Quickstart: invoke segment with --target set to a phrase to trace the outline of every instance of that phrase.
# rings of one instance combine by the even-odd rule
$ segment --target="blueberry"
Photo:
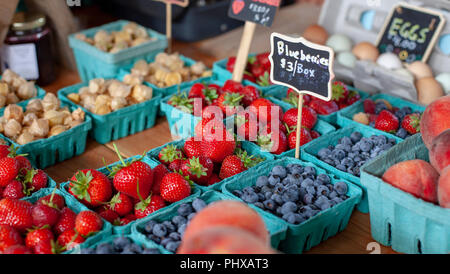
[[[297,219],[295,214],[291,212],[290,212],[286,214],[283,214],[282,218],[287,222],[291,224],[295,224]]]
[[[281,178],[277,177],[271,175],[268,179],[268,182],[270,186],[274,186],[278,183],[280,183],[280,179]]]
[[[122,250],[126,245],[130,244],[130,240],[126,237],[120,236],[122,237],[118,237],[114,238],[113,243],[115,249],[119,249]]]
[[[339,161],[343,159],[346,155],[345,151],[340,149],[337,149],[332,152],[332,156],[334,160],[339,160]]]
[[[338,193],[337,192],[333,190],[334,191],[329,192],[328,198],[331,199],[336,198],[334,197],[338,197]]]
[[[264,200],[266,200],[270,199],[273,194],[272,192],[266,192],[265,195],[264,199],[265,198]]]
[[[152,241],[158,244],[160,244],[161,240],[161,238],[155,235],[151,234],[152,235],[148,235],[147,238]]]
[[[350,138],[353,144],[354,144],[360,141],[362,137],[362,134],[359,132],[353,132],[350,136]]]
[[[176,230],[176,228],[174,224],[171,223],[173,222],[168,221],[164,221],[162,224],[166,227],[167,231],[167,233],[170,233]]]
[[[243,193],[241,190],[233,190],[232,192],[235,196],[240,197],[244,194]]]
[[[293,184],[293,183],[295,180],[291,174],[287,175],[282,181],[282,184],[286,186],[287,185]]]
[[[298,165],[296,165],[294,166],[289,169],[288,168],[289,173],[295,177],[296,178],[298,178],[304,171],[303,167]]]
[[[315,205],[320,208],[321,208],[322,204],[326,203],[330,200],[325,196],[321,195],[321,197],[320,195],[314,203],[314,205]]]
[[[303,198],[303,203],[307,204],[311,204],[313,202],[314,196],[311,194],[308,193],[304,195]]]
[[[174,253],[178,248],[181,242],[179,241],[172,241],[168,243],[165,247],[167,250]]]
[[[181,236],[180,233],[176,232],[171,232],[173,233],[170,233],[168,237],[171,238],[171,239],[176,241],[181,240]]]
[[[361,141],[360,146],[361,150],[364,152],[368,152],[372,149],[373,145],[373,143],[369,141]]]
[[[407,137],[408,133],[404,128],[401,128],[397,131],[396,136],[403,139],[405,139]]]
[[[355,165],[354,161],[350,158],[346,157],[348,158],[344,158],[341,162],[341,164],[345,165],[347,167],[351,167]]]
[[[352,151],[356,153],[361,151],[360,142],[357,143],[352,146]]]
[[[189,221],[193,218],[195,217],[196,213],[192,213],[187,216],[187,220]]]
[[[269,210],[274,210],[275,206],[275,201],[271,199],[267,199],[267,200],[263,202],[265,208]]]
[[[394,145],[398,142],[394,139],[392,138],[389,138],[388,141],[389,144]]]
[[[187,226],[187,224],[183,224],[181,225],[180,225],[177,231],[180,235],[183,235]]]
[[[337,204],[343,202],[343,201],[344,200],[339,197],[335,197],[331,199],[337,203]]]
[[[169,238],[165,238],[161,240],[161,245],[164,246],[165,246],[170,242],[174,240],[172,239],[168,237]]]
[[[150,220],[145,224],[144,229],[144,231],[149,234],[152,233],[153,227],[156,223],[154,220]]]
[[[320,209],[322,210],[325,210],[330,208],[332,206],[330,201],[328,200],[324,202],[320,205]]]
[[[258,194],[254,193],[248,193],[250,194],[245,194],[241,197],[243,201],[244,201],[251,204],[258,202],[259,199]]]
[[[331,150],[327,148],[323,148],[319,150],[318,155],[321,158],[326,158],[331,154]]]
[[[257,194],[258,196],[258,201],[263,201],[265,199],[265,195],[263,193],[259,193]]]
[[[197,198],[192,202],[192,206],[196,212],[197,212],[201,211],[205,206],[206,208],[206,202],[199,198]]]
[[[312,179],[308,178],[304,180],[303,180],[301,184],[301,187],[306,188],[309,186],[313,186],[314,182]]]
[[[294,202],[298,200],[299,194],[298,190],[293,188],[289,188],[282,194],[282,198],[284,202]]]
[[[177,215],[172,218],[172,223],[173,223],[177,226],[179,226],[183,224],[187,223],[187,219],[186,218],[182,216]]]
[[[306,190],[308,194],[314,195],[316,194],[316,190],[313,186],[310,186],[306,187]]]
[[[95,250],[92,248],[84,248],[80,250],[81,254],[95,254]]]
[[[243,193],[248,193],[248,194],[252,193],[256,193],[255,192],[252,186],[248,186],[243,189]]]
[[[381,147],[381,148],[383,152],[389,150],[393,145],[389,143],[386,144]]]
[[[160,254],[160,251],[156,248],[145,248],[142,252],[142,254]]]
[[[324,160],[324,162],[332,166],[334,166],[335,165],[334,160],[333,160],[329,158],[328,158]]]
[[[296,219],[295,223],[298,224],[300,224],[304,222],[305,220],[306,222],[306,218],[300,214],[294,214]]]
[[[111,254],[113,253],[113,249],[111,245],[108,243],[101,243],[103,244],[99,244],[96,248],[96,254]]]
[[[167,230],[166,226],[165,226],[162,224],[155,224],[153,228],[153,233],[154,235],[159,237],[163,237],[167,234]]]
[[[266,176],[260,176],[256,181],[255,185],[261,187],[261,188],[268,185],[269,184],[268,179],[268,177]]]
[[[327,196],[329,195],[329,191],[328,187],[327,187],[323,185],[319,186],[317,189],[317,193],[320,194]]]
[[[401,110],[407,115],[412,113],[412,109],[411,108],[406,106],[407,107],[402,107]]]
[[[255,205],[255,206],[259,208],[264,209],[264,204],[261,202],[257,202],[253,204]]]
[[[334,186],[334,190],[340,195],[346,194],[348,190],[348,187],[346,183],[344,182],[337,182]]]
[[[135,243],[131,243],[133,244],[130,244],[129,249],[130,247],[130,250],[137,254],[141,253],[142,251],[142,247],[139,245]]]
[[[347,169],[345,165],[339,164],[335,166],[337,167],[336,168],[339,170],[346,172]]]
[[[298,208],[296,204],[293,202],[288,202],[284,203],[281,207],[281,213],[284,215],[291,212],[295,212]]]
[[[283,200],[281,195],[279,194],[273,194],[271,198],[273,200],[278,204],[281,204],[279,205],[283,204]]]
[[[351,138],[346,136],[344,137],[339,140],[339,144],[346,145],[351,145],[353,144]]]
[[[315,168],[310,166],[306,166],[305,168],[304,166],[304,173],[306,176],[307,177],[311,177],[316,175],[316,170]]]
[[[131,249],[130,250],[128,246],[125,248],[124,249],[120,254],[135,254]]]
[[[277,207],[275,211],[277,215],[282,216],[281,209],[281,207]]]
[[[193,211],[193,209],[191,205],[186,203],[184,203],[180,205],[177,210],[178,214],[184,217],[185,217],[192,213]]]
[[[285,167],[279,165],[274,167],[273,167],[272,171],[272,175],[275,176],[279,176],[281,178],[285,178],[287,175],[287,171]]]

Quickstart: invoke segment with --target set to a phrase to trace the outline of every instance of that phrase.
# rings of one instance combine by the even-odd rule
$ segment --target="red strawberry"
[[[173,172],[178,172],[181,168],[181,167],[185,160],[183,159],[176,159],[170,163],[168,167],[169,170]]]
[[[364,108],[364,112],[370,114],[375,114],[375,110],[376,106],[373,100],[369,99],[365,99],[363,102]]]
[[[208,158],[204,156],[200,156],[198,157],[193,157],[185,160],[181,166],[181,170],[184,176],[188,176],[189,179],[201,185],[206,184],[214,169],[214,165],[212,161]]]
[[[208,124],[206,123],[214,119],[217,119],[221,121],[223,120],[223,113],[221,109],[214,105],[211,105],[204,108],[203,107],[202,114],[202,121],[204,125]]]
[[[58,244],[62,246],[66,250],[70,250],[77,246],[85,241],[85,238],[82,237],[79,232],[78,232],[74,229],[70,230],[68,230],[59,235],[57,239]]]
[[[0,145],[0,159],[6,157],[10,154],[11,151],[10,150],[11,147],[7,145]]]
[[[263,127],[262,128],[259,132],[260,134],[264,134],[271,133],[272,131],[272,125],[274,121],[271,121],[273,122],[267,124]],[[275,126],[277,122],[279,126],[279,131],[283,132],[286,135],[288,131],[287,130],[286,126],[280,121],[276,121],[275,124]]]
[[[261,53],[257,55],[256,54],[256,58],[257,62],[263,66],[265,70],[269,70],[271,68],[271,64],[269,58],[270,52],[264,52],[266,53]]]
[[[251,67],[250,71],[252,75],[256,78],[263,76],[266,70],[265,69],[262,65],[257,62],[255,62]]]
[[[246,80],[251,82],[256,83],[256,79],[252,74],[247,71],[245,71],[243,75],[243,80]]]
[[[311,129],[310,134],[313,140],[314,139],[315,139],[321,136],[320,133],[316,132],[318,131],[312,130]]]
[[[222,88],[223,93],[224,92],[237,93],[241,92],[241,91],[243,88],[242,84],[238,82],[236,82],[232,80],[227,80],[224,84]]]
[[[235,63],[236,61],[236,57],[229,57],[226,65],[226,69],[230,72],[233,72],[234,70]]]
[[[421,118],[419,114],[415,113],[411,114],[409,114],[405,116],[401,124],[402,127],[409,133],[413,135],[419,132],[420,132],[420,124]]]
[[[177,173],[171,173],[164,176],[161,185],[161,197],[165,200],[172,203],[179,201],[189,196],[191,192],[191,187],[187,180],[181,175]]]
[[[15,246],[11,246],[4,250],[3,254],[32,254],[32,252],[28,247],[21,245],[13,245]]]
[[[220,179],[224,179],[233,176],[242,172],[246,170],[247,169],[242,161],[238,156],[234,155],[230,155],[225,158],[223,162],[220,170],[219,177]]]
[[[301,129],[300,140],[300,146],[301,146],[313,140],[312,139],[309,129],[303,128]],[[291,149],[295,149],[296,145],[296,142],[297,132],[295,128],[289,135],[288,140],[289,138],[289,148]]]
[[[214,119],[210,119],[212,120],[203,120],[196,125],[195,128],[195,137],[199,140],[206,136],[214,135],[215,136],[222,136],[224,135],[225,127],[224,123],[220,120]]]
[[[41,227],[45,225],[49,225],[51,227],[54,225],[58,222],[60,213],[58,209],[42,204],[35,204],[32,210],[33,224],[34,225],[38,227]]]
[[[16,200],[5,198],[0,201],[0,224],[9,225],[21,231],[32,227],[33,223],[32,212],[33,205],[28,201]]]
[[[61,234],[65,232],[66,231],[72,230],[76,227],[75,226],[76,213],[71,210],[70,208],[66,207],[65,207],[60,211],[60,216],[57,222],[54,226],[54,230],[57,234]]]
[[[263,98],[259,98],[255,100],[254,100],[248,109],[250,111],[257,115],[258,121],[264,123],[269,123],[273,119],[277,119],[281,120],[283,116],[283,112],[279,106],[274,104],[270,101],[267,99]]]
[[[339,109],[339,107],[334,100],[328,101],[329,102],[320,99],[314,98],[314,100],[313,98],[308,106],[315,110],[317,114],[324,115],[328,115],[332,113],[337,112]]]
[[[205,85],[201,83],[195,83],[191,88],[188,95],[188,98],[200,98],[203,100],[205,100],[205,95],[203,92]]]
[[[49,240],[51,241],[43,241],[36,244],[33,249],[35,255],[36,254],[58,254],[64,251],[64,247],[63,249],[58,243],[53,240]]]
[[[151,194],[144,200],[136,204],[134,210],[134,214],[135,218],[141,219],[158,210],[165,207],[166,205],[164,199],[159,195],[155,195]]]
[[[361,98],[360,94],[356,91],[349,91],[349,94],[346,101],[347,105],[351,105],[360,100]]]
[[[134,214],[130,214],[124,217],[120,220],[120,225],[122,225],[122,226],[127,224],[131,222],[136,220],[137,219],[135,215]]]
[[[257,135],[258,131],[258,124],[256,120],[252,121],[248,121],[244,123],[240,126],[238,127],[237,132],[238,136],[239,136],[245,140],[252,141],[256,140]]]
[[[162,178],[170,171],[162,164],[160,164],[153,169],[154,176],[153,180],[152,191],[150,191],[154,194],[159,194],[160,192],[160,187],[162,180]]]
[[[26,175],[28,171],[32,169],[32,166],[29,160],[25,157],[21,155],[17,155],[19,156],[15,156],[15,158],[17,161],[19,165],[19,173],[24,176]]]
[[[184,144],[184,151],[185,155],[189,158],[193,157],[197,157],[200,156],[201,152],[201,141],[196,140],[195,137],[191,137],[187,139]]]
[[[76,216],[75,223],[75,227],[76,231],[80,233],[80,235],[86,237],[93,233],[95,233],[101,230],[103,226],[103,222],[100,216],[96,213],[92,211],[82,211]]]
[[[202,155],[211,159],[215,163],[221,163],[225,157],[229,156],[229,155],[233,154],[234,150],[236,147],[236,143],[233,136],[229,136],[232,135],[226,131],[225,136],[222,140],[217,140],[206,138],[202,143]]]
[[[243,105],[242,101],[244,97],[245,96],[240,93],[236,92],[232,92],[226,91],[219,96],[217,100],[217,106],[219,106],[224,114],[228,115],[232,115],[238,112],[238,107]]]
[[[345,102],[348,96],[349,92],[346,86],[343,82],[337,81],[335,81],[332,86],[332,101],[333,99],[336,103]]]
[[[114,196],[113,197],[109,203],[109,208],[115,212],[120,216],[124,216],[130,213],[133,209],[133,203],[130,197],[124,194],[119,192]]]
[[[107,221],[114,225],[119,225],[120,223],[120,218],[118,214],[114,211],[108,208],[102,207],[101,207],[96,211],[98,214],[98,215]]]
[[[161,150],[158,156],[160,162],[166,165],[168,165],[176,159],[181,159],[183,158],[183,154],[181,150],[177,148],[173,145],[167,145]]]
[[[245,96],[242,98],[242,102],[244,106],[249,106],[252,102],[260,97],[259,91],[253,86],[245,86],[240,93]]]
[[[43,170],[37,169],[32,169],[28,170],[25,176],[24,181],[27,185],[27,190],[30,194],[39,190],[43,188],[47,187],[48,180],[47,176]]]
[[[16,180],[12,180],[4,189],[3,192],[3,197],[5,198],[16,199],[20,199],[26,196],[24,192],[23,184],[20,182]]]
[[[313,128],[317,122],[317,115],[315,111],[311,108],[305,105],[302,109],[302,118],[301,122],[303,126],[309,129]],[[299,109],[294,108],[289,110],[288,110],[283,117],[283,122],[287,124],[288,126],[292,128],[297,126],[298,110]]]
[[[9,183],[10,181],[14,180],[17,176],[19,172],[19,168],[20,168],[18,161],[14,158],[9,157],[5,157],[0,159],[0,187],[6,187]]]
[[[257,144],[264,150],[274,154],[278,154],[278,155],[286,151],[286,150],[288,146],[287,139],[286,135],[282,132],[278,132],[274,132],[264,135],[259,135],[258,137]]]
[[[0,253],[4,251],[7,248],[14,245],[19,245],[23,243],[22,238],[19,232],[14,228],[8,225],[0,225]]]
[[[96,170],[90,169],[85,169],[80,171],[79,171],[71,178],[68,191],[71,194],[81,201],[92,207],[95,207],[107,202],[108,202],[112,195],[112,188],[111,183],[107,176],[100,172]]]
[[[39,242],[44,242],[48,241],[49,242],[54,239],[54,236],[52,232],[48,226],[44,226],[46,227],[37,228],[33,229],[28,232],[26,236],[25,241],[26,246],[30,248],[34,248]]]
[[[375,123],[375,128],[383,131],[391,133],[395,133],[397,130],[399,126],[399,121],[397,117],[392,113],[390,111],[384,110],[379,113],[379,114]]]
[[[212,185],[221,181],[221,180],[217,174],[215,173],[214,172],[208,180],[207,185],[208,186]]]
[[[50,194],[40,198],[39,199],[37,202],[37,203],[42,204],[61,210],[65,207],[65,201],[64,197],[58,194],[56,194],[53,190],[52,194]]]

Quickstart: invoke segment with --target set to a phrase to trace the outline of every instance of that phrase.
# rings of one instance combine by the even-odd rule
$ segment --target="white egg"
[[[434,78],[440,83],[446,94],[450,94],[450,73],[441,73]]]
[[[409,80],[407,81],[414,81],[414,76],[408,69],[404,68],[399,68],[401,69],[397,69],[393,71],[398,74],[403,76],[405,78]]]
[[[393,53],[387,52],[382,54],[378,57],[377,62],[378,65],[387,69],[394,70],[402,68],[402,63],[397,55]]]
[[[331,36],[327,40],[326,44],[329,48],[330,47],[337,53],[345,51],[351,51],[353,44],[353,43],[349,37],[345,35],[341,34],[335,34]]]
[[[346,51],[338,53],[336,58],[338,63],[343,65],[344,66],[352,68],[354,68],[357,60],[356,56],[351,52],[349,51]]]

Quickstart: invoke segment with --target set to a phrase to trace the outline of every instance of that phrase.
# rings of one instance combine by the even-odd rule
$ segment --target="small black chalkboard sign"
[[[271,52],[269,56],[272,66],[270,78],[273,83],[294,88],[297,92],[311,95],[327,101],[331,100],[332,92],[332,79],[334,78],[333,67],[334,53],[332,49],[328,47],[312,43],[303,38],[294,38],[277,33],[272,33],[271,38]]]
[[[411,63],[415,61],[427,62],[439,35],[443,28],[445,23],[445,18],[441,13],[431,10],[402,3],[394,7],[387,19],[383,28],[379,35],[377,42],[378,47],[381,53],[388,52],[392,52],[398,55],[403,62]]]
[[[280,3],[280,0],[232,0],[228,12],[228,16],[235,19],[242,21],[249,21],[270,27],[272,24],[278,7]]]

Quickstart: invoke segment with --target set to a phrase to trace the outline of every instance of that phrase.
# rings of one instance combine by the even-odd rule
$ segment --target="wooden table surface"
[[[275,31],[286,34],[301,34],[308,25],[316,22],[321,8],[310,4],[299,4],[279,10],[271,29],[260,26],[257,27],[251,47],[251,52],[263,52],[270,50],[269,39],[270,33]],[[368,244],[374,242],[370,233],[370,222],[369,215],[355,211],[347,227],[343,232],[306,252],[308,254],[370,254],[367,248]],[[195,60],[201,60],[210,67],[213,62],[236,54],[243,28],[239,28],[218,37],[194,43],[187,43],[175,42],[173,46],[174,50]],[[86,150],[83,154],[45,169],[49,176],[59,183],[64,182],[78,170],[88,168],[99,168],[104,166],[104,161],[109,164],[118,160],[111,143],[104,145],[98,144],[93,139],[88,139]],[[172,140],[166,118],[162,117],[157,119],[156,125],[152,128],[136,134],[114,141],[123,156],[127,157],[143,153],[151,149],[162,145]],[[42,87],[48,92],[56,92],[63,87],[81,82],[77,72],[62,70],[55,82],[48,86]],[[391,248],[381,246],[379,250],[382,254],[395,253]]]

